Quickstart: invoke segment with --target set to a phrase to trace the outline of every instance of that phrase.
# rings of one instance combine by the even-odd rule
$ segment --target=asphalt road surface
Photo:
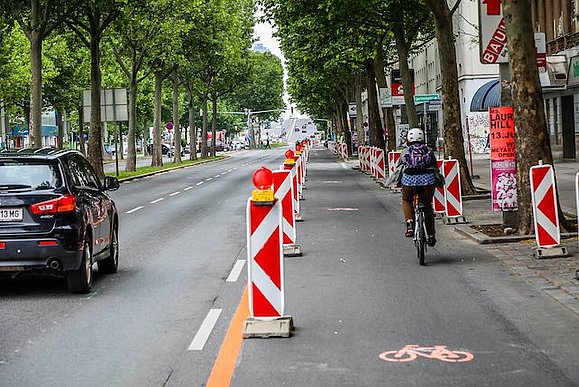
[[[296,329],[289,339],[253,339],[242,341],[238,356],[227,332],[245,288],[245,267],[238,280],[239,270],[245,259],[245,204],[251,190],[251,173],[259,166],[277,167],[283,161],[283,150],[241,152],[222,162],[188,168],[125,184],[113,195],[120,212],[120,268],[118,274],[96,277],[93,291],[88,296],[69,295],[63,280],[27,276],[0,283],[0,386],[202,386],[207,382],[218,356],[235,354],[230,370],[234,386],[325,386],[478,385],[573,386],[579,379],[579,317],[512,274],[470,242],[459,239],[438,223],[440,244],[427,252],[427,267],[419,267],[411,240],[404,238],[398,196],[381,189],[367,177],[340,164],[323,148],[312,151],[305,201],[301,204],[305,222],[298,224],[298,237],[305,256],[286,260],[286,313],[294,317]],[[408,345],[445,347],[465,363],[440,361],[450,352],[421,350],[414,360],[410,352],[401,357],[409,362],[391,362],[392,353]]]

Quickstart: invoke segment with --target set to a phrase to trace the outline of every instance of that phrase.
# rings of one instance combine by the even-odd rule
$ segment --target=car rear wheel
[[[90,292],[93,278],[91,246],[91,240],[86,240],[83,249],[83,253],[80,267],[76,270],[67,272],[67,280],[69,293],[82,294]]]
[[[117,272],[118,266],[119,245],[118,244],[118,231],[116,225],[111,232],[111,241],[109,249],[109,257],[102,260],[97,263],[99,272],[103,273],[110,274]]]

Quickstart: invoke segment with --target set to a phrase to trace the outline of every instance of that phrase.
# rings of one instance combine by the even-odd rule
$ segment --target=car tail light
[[[73,195],[64,195],[60,197],[31,205],[30,208],[31,212],[36,215],[44,215],[67,212],[75,211],[76,207],[76,197]]]
[[[38,242],[38,246],[44,247],[49,246],[58,246],[58,241],[52,240],[42,240]]]
[[[5,249],[6,247],[6,242],[0,242],[0,249]]]

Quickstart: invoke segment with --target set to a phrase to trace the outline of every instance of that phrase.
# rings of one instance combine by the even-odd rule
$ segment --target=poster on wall
[[[488,110],[484,112],[471,112],[467,113],[467,126],[470,137],[471,144],[470,145],[473,153],[481,154],[489,152],[489,115]]]
[[[517,210],[517,182],[516,159],[514,135],[515,135],[513,107],[498,107],[489,109],[490,144],[491,162],[491,176],[492,184],[491,188],[492,196],[492,211],[512,211]]]

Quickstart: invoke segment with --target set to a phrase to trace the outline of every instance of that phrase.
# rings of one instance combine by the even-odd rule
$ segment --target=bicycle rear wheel
[[[425,253],[426,237],[424,227],[424,215],[421,211],[417,217],[417,221],[415,227],[417,227],[417,233],[415,243],[417,250],[417,255],[419,260],[419,264],[424,267],[425,263]]]

